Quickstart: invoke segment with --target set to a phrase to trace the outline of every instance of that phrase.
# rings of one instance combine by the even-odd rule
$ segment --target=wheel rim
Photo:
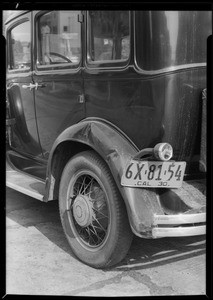
[[[96,175],[91,172],[80,171],[71,179],[68,190],[68,195],[67,208],[69,212],[69,217],[70,225],[75,234],[75,236],[84,248],[91,250],[96,250],[104,245],[109,233],[110,219],[110,210],[109,210],[107,194],[103,185],[100,180]]]

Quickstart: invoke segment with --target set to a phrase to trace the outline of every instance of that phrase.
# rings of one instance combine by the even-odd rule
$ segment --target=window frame
[[[83,54],[82,47],[83,47],[82,40],[82,26],[80,22],[80,35],[81,33],[80,39],[81,57],[78,63],[79,64],[65,63],[56,64],[44,65],[39,65],[38,62],[38,50],[39,52],[38,45],[39,45],[38,40],[38,29],[39,19],[46,14],[49,13],[53,12],[55,10],[47,10],[45,11],[37,11],[34,16],[34,25],[33,23],[34,29],[34,44],[35,48],[34,53],[34,66],[36,71],[39,72],[47,72],[56,71],[61,72],[65,71],[74,72],[78,71],[81,68],[82,64],[82,58]],[[63,10],[61,10],[56,11],[59,12]],[[78,12],[82,13],[82,10]],[[70,10],[73,11],[77,11],[75,10]]]
[[[28,15],[21,16],[21,17],[16,20],[11,22],[11,23],[8,27],[6,33],[7,41],[6,46],[7,44],[7,70],[8,74],[12,74],[21,73],[27,74],[31,72],[32,72],[33,65],[32,54],[32,34],[31,15],[29,12]],[[30,26],[30,66],[29,68],[19,69],[10,69],[11,65],[11,58],[13,54],[11,39],[11,31],[18,26],[27,22],[28,22]]]
[[[128,9],[129,19],[129,55],[128,59],[112,60],[105,60],[93,61],[90,59],[89,44],[90,34],[89,15],[89,11],[86,11],[85,17],[86,16],[85,24],[86,30],[85,29],[86,34],[85,43],[85,50],[86,55],[85,60],[85,64],[88,69],[106,69],[124,69],[128,66],[131,59],[132,47],[131,48],[132,40],[132,36],[131,31],[132,33],[131,22],[131,13]]]

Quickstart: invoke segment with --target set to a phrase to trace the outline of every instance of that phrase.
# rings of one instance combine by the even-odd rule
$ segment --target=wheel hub
[[[74,201],[73,208],[73,215],[75,219],[75,220],[81,227],[85,227],[89,226],[92,222],[93,213],[92,206],[90,202],[88,197],[83,195],[78,195]]]

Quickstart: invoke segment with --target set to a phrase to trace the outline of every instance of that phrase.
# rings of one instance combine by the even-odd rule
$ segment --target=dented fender
[[[131,158],[137,154],[139,150],[129,138],[114,125],[104,120],[96,119],[92,119],[88,118],[68,128],[63,132],[60,135],[55,142],[50,153],[47,170],[47,190],[46,201],[51,200],[51,194],[54,188],[55,181],[51,173],[51,161],[55,151],[60,144],[66,141],[71,141],[78,142],[91,147],[93,149],[104,159],[108,166],[125,203],[131,228],[134,233],[150,237],[154,216],[156,214],[163,214],[155,189],[136,188],[121,186],[121,179],[127,163],[129,162]]]

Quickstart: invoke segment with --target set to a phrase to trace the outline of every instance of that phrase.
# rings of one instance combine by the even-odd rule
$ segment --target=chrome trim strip
[[[196,214],[187,214],[169,215],[154,215],[154,220],[153,225],[165,224],[175,224],[173,225],[184,224],[197,223],[206,222],[206,213],[198,213]]]
[[[153,238],[170,237],[182,237],[191,236],[202,235],[206,234],[206,226],[204,225],[202,226],[185,227],[169,228],[153,228],[152,230],[152,234]]]

